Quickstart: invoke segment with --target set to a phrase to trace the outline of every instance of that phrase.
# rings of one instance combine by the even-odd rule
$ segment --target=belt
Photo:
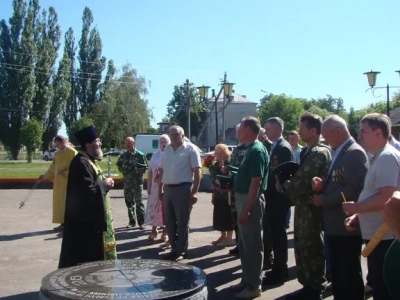
[[[172,187],[177,187],[187,185],[192,185],[192,182],[180,182],[182,183],[172,184],[165,184],[165,186]]]

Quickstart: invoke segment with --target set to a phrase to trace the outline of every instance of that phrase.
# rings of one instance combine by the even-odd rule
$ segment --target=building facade
[[[242,118],[246,116],[256,116],[257,108],[257,103],[251,101],[244,95],[240,95],[233,93],[232,96],[232,100],[228,102],[223,95],[217,100],[217,104],[215,107],[215,98],[209,99],[206,104],[210,114],[209,120],[201,137],[197,140],[197,144],[200,148],[205,149],[213,148],[216,144],[216,122],[218,122],[218,143],[224,142],[227,144],[237,144],[235,128]],[[217,108],[217,121],[215,117],[215,111]]]

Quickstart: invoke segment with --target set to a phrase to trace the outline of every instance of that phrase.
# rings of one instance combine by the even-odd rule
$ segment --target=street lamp
[[[226,97],[230,97],[232,96],[233,86],[236,83],[232,83],[226,82],[227,83],[223,83],[224,93],[224,94]]]
[[[210,87],[208,86],[204,86],[204,85],[200,87],[197,87],[198,91],[199,89],[200,98],[204,100],[204,99],[208,99],[208,91]]]
[[[215,114],[216,146],[219,142],[219,140],[218,135],[219,137],[218,128],[218,108],[217,103],[223,91],[224,93],[224,102],[227,97],[229,102],[231,98],[233,91],[233,87],[234,83],[231,83],[227,82],[227,75],[225,71],[224,78],[221,83],[221,87],[219,92],[215,97],[215,91],[216,90],[212,89],[212,99],[213,97],[215,102],[214,104]],[[205,85],[196,88],[199,90],[200,97],[203,101],[207,101],[208,99],[208,91],[210,87],[208,86],[203,86]],[[199,130],[198,139],[199,139],[205,128],[208,123],[210,117],[210,113],[207,119],[204,123],[200,131]],[[224,104],[222,111],[225,112],[225,106]]]
[[[367,76],[368,82],[370,88],[366,91],[371,90],[373,96],[375,97],[374,92],[377,89],[381,89],[386,88],[387,99],[386,104],[386,112],[388,117],[390,117],[390,92],[389,94],[390,87],[388,83],[386,86],[378,87],[374,86],[376,85],[377,75],[381,73],[379,72],[370,70],[372,71],[368,72],[362,73]],[[399,86],[392,86],[392,88],[400,88]],[[400,70],[398,71],[394,71],[400,75]]]

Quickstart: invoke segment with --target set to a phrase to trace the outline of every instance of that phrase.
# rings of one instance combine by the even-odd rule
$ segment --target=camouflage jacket
[[[247,145],[243,144],[241,145],[239,145],[235,148],[233,150],[231,154],[231,162],[230,164],[234,167],[239,167],[245,156],[245,154],[247,150]]]
[[[128,180],[131,181],[131,180],[140,184],[143,182],[143,176],[147,169],[148,163],[144,153],[136,149],[133,153],[127,151],[120,155],[118,159],[116,164],[118,168],[118,170],[122,173],[124,177],[124,181]],[[146,165],[146,169],[142,166],[136,164]]]
[[[313,198],[314,192],[312,189],[311,182],[313,177],[318,177],[322,179],[326,175],[332,159],[330,148],[319,142],[314,145],[304,150],[299,169],[291,179],[290,181],[286,181],[282,186],[281,191],[290,199],[292,204],[296,206],[308,205],[313,204]]]

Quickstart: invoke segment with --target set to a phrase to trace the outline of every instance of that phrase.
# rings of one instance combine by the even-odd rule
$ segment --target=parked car
[[[48,150],[43,153],[43,159],[46,161],[53,160],[56,152],[58,151],[58,148],[53,148],[49,150]]]
[[[103,154],[103,156],[118,156],[122,154],[123,152],[123,151],[115,149],[110,151],[109,151]]]

